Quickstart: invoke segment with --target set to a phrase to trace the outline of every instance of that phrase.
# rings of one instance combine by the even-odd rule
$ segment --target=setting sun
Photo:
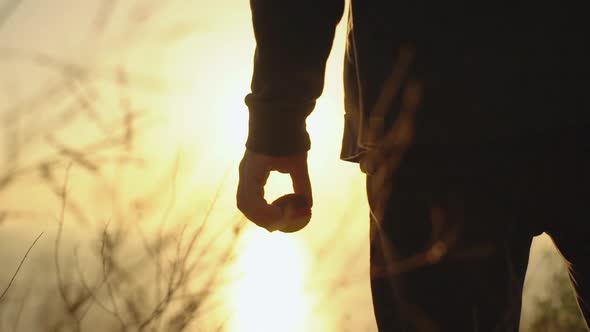
[[[230,296],[236,312],[230,323],[230,331],[235,332],[247,331],[268,332],[282,331],[287,332],[303,331],[309,314],[310,302],[310,296],[304,292],[306,269],[306,253],[296,239],[281,233],[274,233],[269,235],[266,231],[253,230],[244,237],[245,242],[238,260],[237,269],[238,278],[235,284],[236,288]]]

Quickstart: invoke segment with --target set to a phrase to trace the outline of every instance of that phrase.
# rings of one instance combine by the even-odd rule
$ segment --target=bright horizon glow
[[[229,332],[255,331],[260,332],[297,332],[305,330],[306,323],[309,319],[311,301],[305,290],[306,263],[305,258],[307,254],[294,237],[280,233],[269,234],[265,231],[259,230],[253,230],[245,234],[245,244],[238,259],[237,268],[238,278],[235,282],[233,291],[230,296],[231,305],[235,312],[229,325]]]

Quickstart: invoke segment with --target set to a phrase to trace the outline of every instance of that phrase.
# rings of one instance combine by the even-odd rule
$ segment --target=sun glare
[[[193,179],[185,178],[184,183],[194,187],[205,184],[210,180],[213,187],[220,177],[212,175],[231,166],[235,175],[236,165],[244,151],[244,145],[248,132],[248,112],[243,98],[249,92],[252,69],[243,59],[253,57],[254,47],[252,35],[245,35],[239,38],[231,34],[221,36],[202,35],[183,49],[177,50],[167,69],[172,77],[180,77],[184,83],[175,94],[170,96],[166,109],[173,115],[169,131],[183,144],[186,153],[191,154],[201,164]],[[294,332],[309,331],[311,325],[323,324],[323,320],[311,315],[316,295],[305,289],[311,255],[298,236],[275,233],[270,234],[263,229],[249,227],[241,240],[235,270],[236,278],[232,282],[226,299],[231,315],[227,327],[229,332]],[[316,193],[321,193],[325,183],[330,184],[330,176],[336,176],[344,166],[337,164],[342,125],[342,94],[340,80],[341,60],[329,67],[328,84],[315,112],[308,120],[308,128],[313,141],[310,157],[310,171]],[[265,188],[265,196],[268,202],[293,191],[291,180],[288,175],[273,172]],[[336,53],[343,54],[343,47],[341,42],[336,45]],[[196,50],[193,45],[217,45]],[[321,197],[316,197],[319,205],[328,209]],[[207,181],[200,180],[206,174]]]
[[[310,300],[304,289],[306,264],[305,259],[306,253],[296,239],[281,233],[269,234],[265,231],[253,229],[245,235],[244,244],[237,265],[237,272],[239,276],[235,283],[235,291],[230,294],[234,314],[231,321],[229,331],[238,332],[248,331],[265,332],[274,332],[278,331],[289,332],[305,331],[305,324],[309,317]]]

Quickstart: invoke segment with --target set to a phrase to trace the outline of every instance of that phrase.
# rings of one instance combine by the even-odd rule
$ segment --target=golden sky
[[[0,99],[0,115],[19,114],[16,132],[18,142],[24,140],[29,130],[42,131],[54,111],[72,102],[71,90],[58,98],[42,102],[28,113],[18,110],[29,108],[28,100],[51,85],[61,82],[66,76],[63,68],[69,65],[87,70],[95,98],[94,109],[104,123],[117,116],[121,94],[116,75],[117,70],[125,69],[130,87],[126,95],[136,109],[148,109],[152,117],[149,129],[141,135],[135,147],[137,152],[148,159],[150,168],[141,170],[105,168],[102,175],[107,180],[98,184],[74,163],[70,185],[73,195],[90,208],[91,219],[102,220],[113,216],[115,198],[102,194],[110,189],[124,205],[135,200],[168,176],[175,159],[179,159],[175,186],[168,183],[157,206],[163,209],[173,189],[176,209],[186,211],[199,202],[207,202],[228,173],[212,218],[222,225],[226,219],[237,216],[234,200],[237,164],[243,152],[247,125],[247,113],[243,100],[249,89],[254,45],[248,2],[235,0],[198,1],[56,1],[24,0],[0,29],[0,85],[4,93]],[[356,165],[338,161],[343,117],[341,67],[344,48],[344,30],[341,24],[328,68],[325,93],[308,121],[313,146],[310,155],[310,169],[314,190],[314,217],[308,228],[296,235],[269,234],[250,226],[244,236],[241,258],[236,268],[240,275],[227,298],[227,304],[237,310],[229,331],[336,331],[347,313],[355,313],[355,318],[348,325],[371,330],[373,323],[367,275],[368,247],[366,240],[368,228],[363,179]],[[65,144],[76,146],[103,134],[100,127],[89,125],[89,118],[82,117],[60,132],[45,132],[18,155],[17,165],[31,164],[53,151],[46,138],[54,135]],[[32,178],[24,185],[12,188],[10,194],[0,191],[0,207],[32,208],[38,216],[57,213],[58,201]],[[273,175],[267,188],[267,198],[271,200],[291,190],[288,177]],[[41,217],[40,225],[30,224],[25,228],[33,232],[45,230],[49,246],[55,225]],[[324,295],[344,279],[350,285],[327,300]],[[0,145],[3,160],[13,159],[8,143]],[[24,197],[35,197],[35,204],[25,203]],[[112,11],[100,4],[115,4]],[[160,219],[155,218],[151,227],[156,227]]]

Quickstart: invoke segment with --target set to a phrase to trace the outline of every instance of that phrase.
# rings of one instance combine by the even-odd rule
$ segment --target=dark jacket
[[[341,158],[356,162],[370,146],[364,140],[367,122],[405,50],[411,50],[411,58],[401,89],[408,80],[415,79],[423,83],[423,98],[414,123],[414,144],[441,146],[500,142],[508,144],[525,136],[542,135],[550,131],[590,126],[589,78],[590,20],[586,20],[583,2],[566,1],[547,3],[540,1],[406,1],[351,0],[348,35],[344,69],[345,97],[345,127]],[[344,0],[250,0],[257,44],[251,93],[245,98],[250,112],[248,149],[271,155],[284,155],[308,150],[311,144],[304,124],[323,88],[326,59],[330,52],[336,26],[343,15]],[[397,100],[388,101],[384,121],[386,130],[395,122],[400,106]]]

